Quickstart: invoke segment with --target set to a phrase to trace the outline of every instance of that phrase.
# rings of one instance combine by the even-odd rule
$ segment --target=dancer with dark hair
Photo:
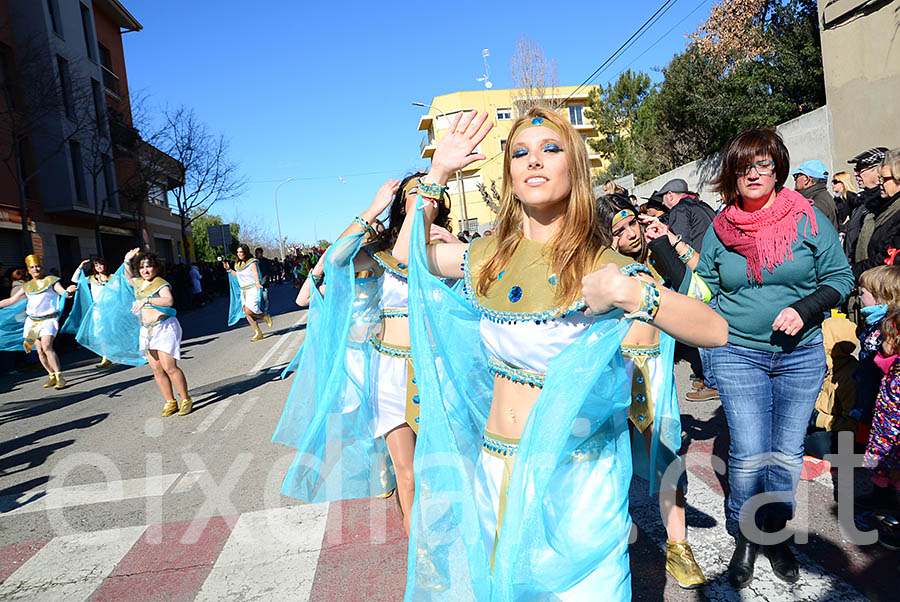
[[[264,339],[262,331],[258,324],[259,320],[264,320],[268,327],[272,328],[272,319],[267,310],[263,288],[262,271],[258,260],[251,255],[250,249],[247,244],[239,244],[236,254],[237,260],[233,270],[228,261],[224,261],[222,265],[229,275],[230,291],[229,326],[237,323],[243,314],[256,334],[249,340],[253,342]]]
[[[174,308],[174,298],[170,284],[164,278],[165,266],[157,254],[133,249],[126,254],[124,260],[124,274],[127,282],[133,286],[135,300],[132,306],[132,312],[138,315],[142,324],[139,341],[141,355],[146,358],[152,369],[156,383],[165,400],[162,416],[167,417],[177,413],[181,416],[191,413],[193,403],[188,393],[188,385],[184,374],[176,361],[181,359],[180,348],[182,330]],[[181,397],[180,407],[175,397],[175,389]],[[136,270],[140,276],[133,275]]]
[[[83,260],[75,270],[71,279],[77,286],[73,307],[61,331],[77,335],[82,319],[88,314],[91,305],[97,301],[110,279],[108,264],[103,257],[95,257]],[[115,364],[104,355],[99,363],[94,367],[103,369]],[[87,277],[85,269],[89,263],[92,267],[91,275]]]
[[[387,494],[395,486],[405,528],[409,532],[411,507],[414,495],[413,460],[419,421],[419,400],[409,340],[407,266],[393,257],[392,250],[408,211],[412,211],[418,192],[420,172],[399,180],[389,180],[379,188],[371,205],[345,230],[311,272],[298,297],[298,303],[310,300],[310,320],[316,320],[308,329],[295,382],[273,440],[298,447],[299,454],[285,480],[282,492],[309,502]],[[329,480],[327,466],[340,459],[351,464],[352,470],[345,466]],[[380,232],[373,227],[377,217],[388,209],[388,226]],[[441,202],[437,222],[448,226],[449,208]],[[434,238],[444,240],[453,239],[447,229],[435,226]],[[329,419],[346,425],[343,431],[329,430]],[[324,278],[328,279],[324,299],[316,290]],[[303,414],[304,409],[315,412],[313,416]]]

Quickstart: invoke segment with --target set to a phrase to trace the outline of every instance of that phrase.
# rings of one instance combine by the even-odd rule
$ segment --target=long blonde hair
[[[843,184],[844,188],[843,192],[840,194],[841,198],[846,200],[848,192],[857,192],[856,190],[854,178],[846,171],[841,171],[836,173],[832,177],[832,181],[837,180]]]
[[[568,305],[581,297],[581,279],[591,269],[596,258],[603,248],[609,246],[609,237],[599,226],[596,206],[590,180],[590,169],[586,146],[571,124],[555,111],[544,107],[534,107],[514,122],[510,131],[514,131],[524,122],[539,116],[552,124],[560,131],[568,165],[571,188],[562,225],[545,247],[552,270],[557,274],[556,300],[559,305]],[[476,289],[480,295],[485,295],[515,251],[522,236],[522,204],[515,196],[510,171],[510,164],[514,140],[510,139],[504,151],[503,178],[501,194],[501,206],[495,223],[496,241],[494,252],[480,271]]]

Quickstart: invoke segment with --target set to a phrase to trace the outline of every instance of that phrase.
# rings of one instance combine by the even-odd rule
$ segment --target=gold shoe
[[[191,413],[192,409],[192,403],[193,403],[191,398],[186,398],[181,401],[181,407],[178,413],[179,416],[183,416]]]
[[[54,374],[50,374],[48,380],[43,384],[43,388],[50,388],[55,386],[56,384],[56,377]]]
[[[95,365],[95,368],[101,369],[106,368],[113,365],[112,361],[105,357],[103,357],[101,362]]]
[[[163,417],[167,417],[175,414],[178,410],[178,405],[176,400],[168,400],[165,405],[163,411],[161,415]]]
[[[249,340],[252,342],[261,340],[264,338],[263,334],[261,330],[257,330],[255,335]]]
[[[273,325],[273,323],[272,318],[270,314],[264,314],[263,319],[267,325],[270,329]]]
[[[692,589],[700,587],[706,583],[706,579],[694,557],[690,545],[687,541],[672,542],[667,540],[666,547],[666,571],[673,577],[680,587],[687,589]]]
[[[61,373],[56,375],[54,388],[59,390],[66,388],[67,384],[66,380],[64,378]]]

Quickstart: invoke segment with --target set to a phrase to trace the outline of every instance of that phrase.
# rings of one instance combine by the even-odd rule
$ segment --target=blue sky
[[[488,47],[491,76],[495,89],[512,87],[508,66],[518,38],[524,34],[542,46],[547,57],[557,61],[560,86],[580,84],[662,4],[664,0],[635,0],[630,2],[558,3],[523,1],[516,3],[455,2],[439,3],[369,2],[347,1],[325,2],[210,0],[122,0],[145,29],[123,36],[130,91],[148,94],[152,106],[189,106],[214,132],[223,133],[231,142],[231,155],[249,184],[242,198],[218,204],[211,210],[229,221],[238,215],[258,222],[276,233],[273,194],[278,183],[290,177],[296,179],[280,188],[278,195],[282,234],[293,241],[312,242],[315,235],[331,240],[367,207],[382,181],[428,164],[417,156],[422,133],[415,129],[422,109],[409,104],[414,101],[429,103],[434,96],[460,90],[478,89],[484,69],[481,50]],[[685,35],[704,21],[714,0],[678,0],[634,46],[600,75],[595,83],[605,84],[626,67],[648,71],[664,65],[685,46]]]

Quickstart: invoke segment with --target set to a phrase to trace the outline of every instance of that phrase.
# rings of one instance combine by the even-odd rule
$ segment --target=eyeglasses
[[[769,160],[762,161],[758,161],[750,165],[744,171],[737,170],[734,175],[741,176],[746,176],[750,174],[751,169],[755,170],[758,176],[767,176],[773,174],[775,170],[775,165],[773,161]]]
[[[861,174],[871,169],[873,169],[877,166],[872,165],[867,167],[861,168],[854,168],[854,173],[857,174]]]

